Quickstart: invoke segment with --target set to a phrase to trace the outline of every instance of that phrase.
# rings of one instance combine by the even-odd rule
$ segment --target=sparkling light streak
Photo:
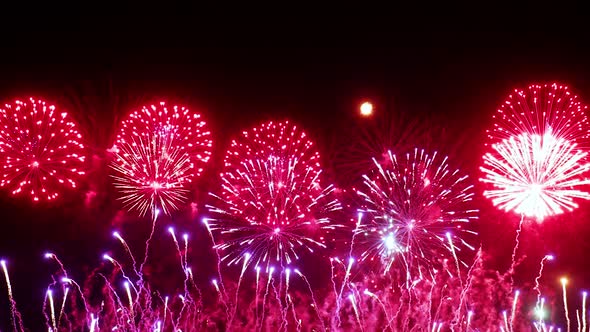
[[[203,172],[203,167],[210,157],[212,144],[210,132],[206,129],[206,123],[200,119],[200,115],[192,113],[185,107],[177,106],[169,107],[162,102],[132,112],[122,123],[114,145],[110,150],[115,155],[110,167],[116,172],[113,176],[115,186],[121,195],[121,199],[128,209],[138,211],[141,215],[161,209],[166,214],[179,208],[186,200],[189,192],[188,185]]]
[[[51,201],[56,199],[60,196],[62,189],[70,188],[77,188],[79,178],[85,174],[85,147],[82,141],[82,136],[68,114],[52,105],[48,105],[44,101],[32,99],[25,101],[16,100],[13,104],[7,104],[0,107],[0,187],[7,187],[13,195],[28,194],[33,201]]]

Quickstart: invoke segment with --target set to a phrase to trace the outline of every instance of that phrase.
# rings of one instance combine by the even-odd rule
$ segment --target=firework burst
[[[301,248],[312,252],[317,248],[324,247],[327,240],[325,232],[338,227],[329,220],[330,213],[340,209],[340,205],[333,197],[334,187],[330,185],[324,188],[320,183],[321,170],[319,153],[303,131],[288,122],[269,122],[244,133],[240,138],[233,141],[225,157],[224,170],[221,174],[222,190],[220,195],[214,195],[223,203],[221,207],[210,207],[212,212],[221,213],[221,217],[211,222],[211,230],[220,234],[223,243],[217,247],[225,252],[224,260],[228,260],[228,264],[237,263],[241,258],[250,257],[249,263],[268,266],[274,262],[284,267],[299,258]]]
[[[550,131],[556,138],[568,140],[572,143],[585,144],[590,137],[590,132],[588,128],[588,119],[585,113],[587,106],[582,105],[577,96],[571,94],[567,86],[552,84],[530,85],[527,90],[521,90],[515,89],[513,94],[509,95],[507,99],[493,117],[495,122],[492,129],[487,131],[490,146],[512,137],[518,136],[524,133],[542,135]]]
[[[474,249],[463,239],[462,235],[476,233],[465,228],[469,222],[477,218],[477,211],[470,206],[474,197],[473,185],[469,184],[467,176],[463,175],[457,170],[452,170],[447,163],[447,157],[439,157],[437,153],[430,155],[423,150],[417,149],[401,158],[389,152],[387,162],[373,161],[376,168],[370,175],[364,175],[364,189],[356,191],[362,200],[361,216],[354,233],[356,249],[361,249],[360,261],[378,261],[382,264],[384,272],[388,272],[397,260],[408,274],[417,271],[421,275],[425,272],[431,272],[443,258],[456,258],[456,253],[463,246]]]
[[[132,112],[122,123],[113,148],[114,157],[111,166],[114,171],[114,184],[121,194],[121,199],[130,210],[137,210],[141,215],[160,209],[166,214],[177,209],[186,199],[189,191],[187,187],[195,177],[202,173],[204,164],[210,159],[212,145],[210,132],[206,128],[206,123],[200,119],[200,115],[191,113],[187,108],[177,106],[167,107],[164,102]]]
[[[77,188],[77,179],[86,173],[83,171],[85,158],[81,135],[78,131],[75,124],[68,116],[66,112],[58,111],[54,105],[47,105],[44,101],[32,99],[25,101],[16,101],[12,104],[7,104],[0,108],[0,155],[2,167],[0,186],[9,188],[13,195],[28,193],[33,201],[45,200],[50,201],[59,197],[61,188]]]
[[[555,85],[531,85],[527,92],[516,90],[516,94],[508,99],[495,116],[497,122],[488,134],[492,150],[484,155],[484,164],[481,169],[485,176],[480,180],[494,187],[484,192],[484,196],[492,200],[493,204],[507,211],[513,211],[523,216],[532,217],[539,221],[550,216],[573,210],[578,206],[574,199],[590,199],[590,195],[580,187],[590,182],[583,176],[590,168],[587,159],[587,154],[584,150],[589,138],[588,120],[584,112],[585,108],[565,87]]]

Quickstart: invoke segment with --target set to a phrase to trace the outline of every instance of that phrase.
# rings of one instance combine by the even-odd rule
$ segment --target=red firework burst
[[[320,183],[321,170],[319,153],[303,131],[288,122],[270,122],[243,133],[241,138],[233,141],[225,156],[224,171],[221,175],[223,189],[219,197],[223,202],[225,207],[213,207],[212,211],[222,213],[226,216],[212,222],[212,230],[222,233],[224,242],[219,248],[229,252],[224,258],[230,260],[230,264],[238,261],[243,257],[251,257],[250,262],[267,264],[275,262],[288,264],[300,257],[297,248],[304,247],[310,251],[318,247],[324,247],[324,236],[315,234],[318,231],[331,229],[335,227],[328,218],[329,212],[340,209],[340,205],[332,196],[333,186],[322,187]]]
[[[515,94],[510,96],[494,117],[496,121],[493,129],[488,131],[488,135],[492,151],[484,155],[484,164],[481,168],[484,174],[482,182],[489,184],[494,188],[483,193],[497,206],[507,211],[513,211],[524,216],[533,217],[540,221],[547,217],[572,210],[578,206],[573,200],[577,198],[590,199],[590,195],[579,187],[590,182],[584,177],[590,167],[586,159],[587,155],[585,151],[590,137],[586,107],[569,92],[566,86],[550,85],[532,85],[525,91],[515,90]]]
[[[0,186],[9,188],[13,195],[28,193],[34,201],[45,200],[49,201],[58,198],[61,188],[76,188],[78,178],[86,173],[83,170],[85,158],[81,135],[78,131],[75,124],[68,116],[66,112],[58,111],[54,105],[47,105],[44,101],[31,99],[25,102],[17,100],[12,104],[7,104],[0,108],[0,155],[2,167]]]
[[[187,187],[195,177],[202,173],[204,164],[210,159],[212,142],[210,133],[206,128],[206,123],[200,119],[200,115],[191,113],[187,108],[178,106],[168,107],[162,102],[132,112],[122,123],[114,145],[111,150],[115,156],[111,166],[114,171],[114,184],[121,194],[121,199],[130,210],[137,210],[143,217],[149,210],[154,214],[158,208],[167,214],[176,209],[184,202],[189,191]]]
[[[489,145],[500,142],[511,137],[516,137],[524,133],[541,136],[550,131],[554,137],[567,140],[573,143],[585,145],[590,137],[588,119],[585,113],[587,106],[582,105],[577,96],[571,94],[567,86],[554,84],[530,85],[527,90],[521,90],[515,89],[513,94],[511,94],[493,117],[495,122],[492,129],[487,131],[489,140]]]

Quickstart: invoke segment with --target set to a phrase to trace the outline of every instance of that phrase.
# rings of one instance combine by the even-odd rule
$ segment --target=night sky
[[[80,126],[90,150],[89,173],[78,191],[68,193],[60,202],[32,204],[28,199],[10,197],[4,189],[0,193],[0,257],[8,260],[16,300],[27,326],[37,331],[43,324],[41,308],[44,292],[55,266],[42,259],[47,250],[59,255],[74,278],[81,282],[87,272],[100,264],[103,252],[121,253],[111,234],[114,229],[121,230],[138,254],[149,227],[148,220],[124,213],[110,182],[106,150],[112,143],[118,122],[131,109],[162,100],[185,105],[203,115],[210,125],[214,139],[213,159],[205,175],[194,184],[193,198],[201,216],[208,192],[218,188],[217,176],[223,153],[231,137],[264,120],[289,118],[302,126],[319,145],[327,175],[340,186],[346,182],[337,173],[336,150],[368,125],[354,113],[362,100],[374,101],[377,113],[428,123],[436,128],[437,138],[412,144],[444,151],[477,182],[486,129],[491,125],[491,115],[514,88],[524,88],[531,83],[564,83],[586,103],[590,104],[590,44],[579,17],[534,29],[527,21],[508,26],[499,21],[488,28],[453,23],[451,28],[440,27],[437,21],[410,25],[385,18],[367,22],[345,19],[346,29],[326,22],[312,26],[291,17],[292,27],[276,30],[279,19],[250,26],[245,18],[229,26],[216,21],[192,25],[201,17],[160,20],[156,17],[133,21],[120,17],[108,19],[91,18],[71,23],[48,19],[48,24],[8,34],[0,50],[0,103],[35,95],[68,110]],[[579,210],[559,218],[548,218],[543,224],[527,223],[522,238],[522,252],[528,256],[522,268],[522,280],[530,280],[542,255],[553,252],[559,258],[548,268],[545,281],[559,287],[557,277],[568,274],[575,289],[590,287],[590,271],[584,258],[590,247],[590,202],[582,202]],[[506,270],[519,217],[498,212],[481,196],[482,188],[478,183],[478,205],[482,214],[476,225],[483,247],[493,256],[492,263]],[[163,227],[173,223],[201,242],[193,251],[193,265],[202,266],[201,282],[206,283],[212,274],[212,261],[195,256],[207,250],[207,235],[188,207],[163,220],[157,245],[171,252]],[[5,287],[0,285],[0,331],[8,324]],[[173,282],[162,281],[162,287],[172,287]],[[88,203],[87,192],[97,193]]]

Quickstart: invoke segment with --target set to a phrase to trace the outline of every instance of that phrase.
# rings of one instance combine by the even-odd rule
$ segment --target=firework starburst
[[[53,200],[59,197],[61,188],[76,188],[78,178],[84,175],[85,148],[82,142],[82,137],[75,124],[70,118],[66,112],[58,110],[54,105],[47,105],[44,101],[32,99],[25,101],[16,101],[12,104],[7,104],[0,108],[0,154],[2,169],[0,186],[9,188],[13,195],[22,194],[29,194],[33,201],[48,200]]]
[[[221,213],[221,217],[211,222],[211,230],[219,233],[223,243],[218,247],[226,253],[223,258],[232,264],[247,256],[254,265],[268,265],[274,262],[282,266],[289,264],[299,258],[301,248],[312,252],[317,248],[325,246],[325,232],[335,227],[328,217],[331,212],[340,209],[340,205],[333,197],[334,186],[321,187],[320,178],[321,171],[318,152],[302,130],[288,122],[269,122],[244,133],[240,138],[232,141],[230,149],[226,153],[224,170],[221,174],[222,192],[217,197],[221,202],[218,207],[210,207],[213,212]]]
[[[195,177],[202,173],[204,164],[209,160],[211,153],[211,136],[200,116],[192,113],[186,108],[177,106],[169,107],[163,102],[133,112],[123,122],[112,151],[114,156],[111,166],[114,171],[114,184],[121,194],[121,199],[130,210],[137,210],[142,215],[160,208],[166,215],[177,208],[186,200],[189,191],[187,187]]]
[[[590,199],[590,195],[580,187],[589,183],[584,176],[590,167],[585,150],[590,135],[587,118],[584,111],[586,107],[581,105],[576,96],[571,95],[566,86],[551,85],[532,85],[525,91],[516,90],[494,116],[496,120],[493,130],[487,131],[492,150],[484,155],[484,164],[481,168],[484,175],[481,181],[488,184],[493,188],[484,192],[485,196],[492,200],[493,204],[507,211],[513,211],[523,216],[532,217],[540,221],[547,217],[575,209],[578,205],[573,200],[577,198]]]

